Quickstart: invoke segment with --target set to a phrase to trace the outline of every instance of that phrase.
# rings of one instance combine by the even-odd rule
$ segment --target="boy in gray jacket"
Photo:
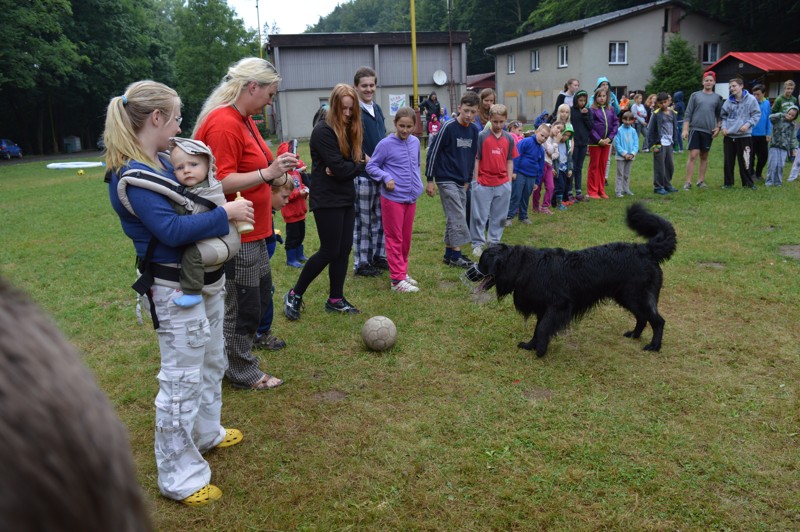
[[[723,104],[721,111],[721,132],[724,137],[724,183],[723,188],[731,188],[734,184],[733,170],[736,158],[738,160],[739,172],[743,187],[756,189],[752,179],[752,141],[751,130],[760,119],[761,111],[758,103],[754,96],[744,89],[742,78],[735,77],[729,81],[730,96]]]
[[[765,184],[767,186],[782,186],[783,169],[788,154],[795,155],[798,147],[798,140],[795,134],[794,122],[798,115],[798,107],[792,103],[786,112],[778,112],[769,115],[769,119],[773,125],[772,135],[769,150],[769,154],[767,178]]]

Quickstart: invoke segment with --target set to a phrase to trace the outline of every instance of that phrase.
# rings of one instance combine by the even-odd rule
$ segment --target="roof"
[[[411,32],[352,32],[350,33],[313,33],[291,34],[277,34],[269,36],[269,43],[273,48],[290,47],[316,47],[349,46],[399,45],[411,45]],[[416,39],[417,45],[434,45],[449,44],[450,36],[448,32],[416,32]],[[460,44],[469,42],[469,31],[452,31],[452,42]]]
[[[485,88],[487,86],[494,88],[495,84],[495,72],[493,72],[471,75],[466,76],[466,83],[468,87],[480,86],[481,88]]]
[[[800,53],[780,53],[758,52],[730,52],[705,70],[712,70],[720,64],[729,60],[737,60],[748,64],[766,72],[790,72],[800,71]]]
[[[612,23],[630,16],[662,7],[666,5],[673,4],[688,8],[689,6],[684,2],[672,0],[660,0],[579,20],[560,24],[511,40],[500,43],[486,48],[485,53],[496,53],[515,48],[537,41],[567,37],[578,34],[583,34],[594,28]]]

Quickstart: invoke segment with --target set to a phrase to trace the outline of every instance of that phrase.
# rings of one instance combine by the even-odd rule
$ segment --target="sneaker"
[[[758,188],[757,185],[754,184],[748,187],[744,187],[746,188],[750,188],[752,190],[756,190]]]
[[[373,268],[384,271],[389,271],[389,266],[387,258],[383,257],[376,257],[371,264]]]
[[[629,196],[634,196],[634,193],[631,191],[626,191],[625,194]]]
[[[575,201],[581,202],[586,201],[586,197],[582,194],[581,195],[580,193],[575,196]]]
[[[329,300],[326,301],[324,307],[326,312],[332,313],[334,312],[344,314],[359,314],[360,310],[355,307],[344,298],[335,303],[333,303]]]
[[[507,218],[505,222],[504,227],[511,227],[513,224],[513,219],[511,218]]]
[[[454,259],[453,258],[445,259],[445,264],[452,267],[458,267],[466,269],[470,268],[474,263],[462,255],[461,255]]]
[[[671,185],[669,185],[669,186],[665,188],[669,193],[674,193],[679,191],[680,190],[676,188]]]
[[[555,214],[547,207],[543,207],[539,209],[539,211],[540,213],[550,215]]]
[[[576,202],[575,201],[574,199],[569,199],[571,200],[562,201],[562,205],[567,207],[572,205]]]
[[[698,189],[703,189],[707,188],[707,186],[704,181],[698,181],[697,185],[696,185]]]
[[[525,219],[520,220],[520,223],[527,225],[533,224],[532,223],[532,222],[529,218],[525,218]]]
[[[277,337],[269,332],[260,335],[258,333],[254,338],[252,348],[255,349],[261,349],[273,351],[277,351],[286,347],[286,342]]]
[[[663,188],[656,188],[658,189],[654,189],[654,193],[660,195],[666,195],[670,193],[665,189]]]
[[[622,198],[624,195],[621,193],[616,193],[616,197],[618,198]]]
[[[375,267],[368,263],[361,263],[355,270],[354,275],[358,276],[369,277],[375,277],[381,275],[381,270]]]
[[[478,246],[474,246],[472,249],[472,255],[478,259],[481,255],[483,251],[483,247],[479,245]]]
[[[401,280],[400,282],[391,284],[391,290],[397,292],[408,293],[419,292],[420,289],[416,286],[412,285],[412,284],[405,280]]]
[[[287,319],[294,321],[300,319],[300,313],[304,306],[302,299],[302,295],[293,293],[290,289],[285,295],[283,299],[284,305],[284,313]]]
[[[683,190],[687,191],[691,190],[692,186],[691,182],[685,182],[683,186]]]
[[[566,211],[567,209],[563,202],[559,204],[555,207],[555,208],[560,211]]]
[[[406,275],[405,280],[405,281],[414,286],[418,286],[418,282],[414,279],[408,275]]]

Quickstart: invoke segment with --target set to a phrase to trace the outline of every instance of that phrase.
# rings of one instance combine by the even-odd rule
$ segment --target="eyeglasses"
[[[182,116],[178,116],[174,118],[178,126],[180,126],[182,122],[183,118]]]

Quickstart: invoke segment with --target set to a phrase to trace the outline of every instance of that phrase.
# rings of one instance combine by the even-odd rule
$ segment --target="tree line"
[[[165,83],[178,91],[184,103],[183,116],[196,116],[204,100],[224,75],[228,66],[244,56],[258,55],[258,34],[248,30],[224,0],[39,0],[35,2],[0,0],[3,21],[0,27],[0,136],[13,139],[29,154],[62,152],[64,136],[79,136],[83,147],[93,147],[102,131],[107,104],[111,97],[122,93],[128,84],[138,79],[152,79]]]
[[[0,0],[3,22],[0,26],[0,136],[14,139],[28,153],[50,153],[62,150],[64,136],[80,136],[83,146],[93,146],[102,130],[106,104],[112,96],[120,94],[131,81],[152,78],[176,88],[184,102],[183,116],[188,130],[205,98],[225,73],[227,66],[245,56],[258,55],[258,32],[247,30],[224,0],[39,0],[35,2]],[[482,52],[488,46],[557,24],[646,3],[628,0],[414,0],[417,31],[469,30],[470,36],[467,71],[471,74],[494,71],[494,58]],[[800,49],[800,34],[791,30],[800,8],[800,0],[764,0],[757,2],[738,0],[694,0],[691,5],[731,22],[738,28],[732,37],[737,50],[788,51]],[[316,32],[408,31],[410,27],[410,1],[404,0],[346,0],[306,31]],[[267,31],[280,32],[280,28],[266,24]],[[269,3],[264,17],[269,22]]]

